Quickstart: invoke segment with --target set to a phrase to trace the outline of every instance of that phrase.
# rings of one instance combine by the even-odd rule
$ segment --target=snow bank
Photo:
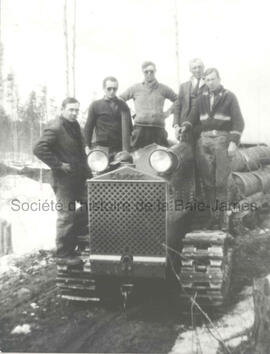
[[[55,205],[55,197],[52,189],[49,184],[43,184],[23,176],[11,175],[0,178],[0,217],[9,221],[12,225],[12,242],[14,252],[20,254],[26,253],[36,249],[52,249],[55,244],[56,210],[51,206]]]
[[[246,288],[241,294],[243,299],[228,313],[217,321],[214,321],[215,330],[210,324],[209,326],[215,336],[223,341],[228,345],[227,340],[233,336],[244,332],[252,327],[254,320],[253,300],[251,294],[251,288]],[[195,329],[184,332],[179,335],[170,353],[168,354],[192,354],[198,352],[204,354],[216,354],[219,346],[218,341],[214,339],[205,325],[204,325]],[[240,340],[246,339],[244,334],[238,338],[234,342],[230,341],[230,346],[238,345]]]

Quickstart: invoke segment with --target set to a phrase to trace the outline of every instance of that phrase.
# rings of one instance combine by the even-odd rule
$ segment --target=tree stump
[[[270,354],[270,274],[268,276],[254,280],[253,289],[254,306],[255,318],[253,330],[253,336],[255,347],[254,353],[259,354]]]

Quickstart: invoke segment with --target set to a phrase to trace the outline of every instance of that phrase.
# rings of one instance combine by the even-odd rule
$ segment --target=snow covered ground
[[[210,354],[217,354],[219,346],[218,340],[224,343],[225,346],[235,347],[239,345],[243,340],[247,340],[247,331],[251,329],[254,321],[254,317],[252,293],[251,287],[247,287],[242,292],[240,298],[240,302],[235,305],[232,309],[218,320],[208,324],[208,328],[204,323],[204,325],[188,331],[180,333],[170,353],[168,354],[191,354],[195,353]]]
[[[55,204],[55,197],[52,189],[49,184],[43,184],[23,176],[14,175],[11,175],[0,178],[0,218],[5,219],[12,224],[12,241],[14,254],[23,254],[38,249],[50,249],[54,247],[55,241],[55,234],[56,212],[53,207]]]

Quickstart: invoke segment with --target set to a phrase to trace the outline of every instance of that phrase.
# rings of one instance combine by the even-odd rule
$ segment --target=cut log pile
[[[235,183],[237,185],[241,200],[242,199],[247,198],[251,198],[252,195],[254,200],[258,200],[254,196],[261,196],[261,193],[267,194],[270,193],[270,147],[266,146],[254,146],[256,147],[244,148],[237,150],[235,155],[232,161],[232,169],[233,171],[232,176]]]
[[[245,216],[254,214],[257,210],[270,205],[270,147],[261,145],[247,148],[241,148],[237,150],[232,162],[232,175],[229,182],[229,193],[231,193],[230,199],[234,202],[235,208],[233,208],[233,216],[232,220],[235,233],[241,233],[241,226],[243,223],[243,219]],[[252,218],[249,218],[249,222],[252,222]]]

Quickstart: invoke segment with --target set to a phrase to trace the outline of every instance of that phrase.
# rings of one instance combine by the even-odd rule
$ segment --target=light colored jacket
[[[170,101],[175,102],[177,98],[177,96],[173,90],[167,86],[157,82],[156,80],[150,84],[144,82],[133,85],[119,96],[125,101],[129,101],[128,100],[133,98],[135,107],[136,114],[135,121],[134,120],[135,125],[143,126],[164,127],[165,125],[165,115],[163,111],[164,103],[165,99],[169,99]]]

